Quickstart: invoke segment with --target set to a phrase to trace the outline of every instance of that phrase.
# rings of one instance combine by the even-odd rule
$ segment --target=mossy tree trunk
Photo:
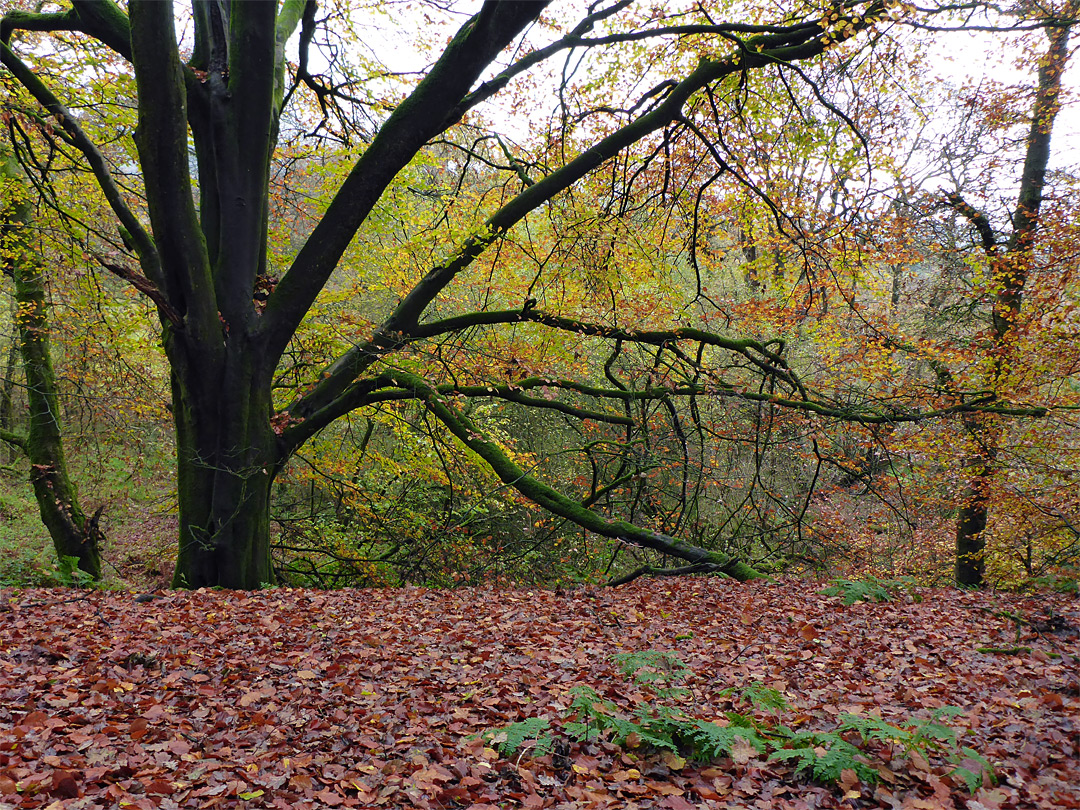
[[[173,370],[172,390],[177,446],[180,537],[175,585],[186,587],[226,585],[250,590],[274,581],[269,544],[269,503],[272,481],[283,456],[270,422],[270,388],[268,375],[251,366],[252,357],[227,353],[219,367],[193,363],[181,340],[173,339],[168,348]]]
[[[10,153],[0,151],[0,183],[3,187],[5,206],[0,224],[0,254],[3,258],[3,270],[13,281],[17,309],[15,315],[19,346],[25,378],[28,413],[28,433],[24,436],[6,433],[9,443],[22,447],[30,463],[30,476],[42,519],[51,536],[59,561],[75,557],[79,569],[94,579],[100,578],[102,534],[99,525],[100,511],[90,518],[81,510],[76,489],[66,468],[56,379],[52,363],[45,278],[40,260],[35,254],[29,238],[30,198],[18,164]]]

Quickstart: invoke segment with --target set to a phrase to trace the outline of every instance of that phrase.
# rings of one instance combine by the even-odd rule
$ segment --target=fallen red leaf
[[[0,627],[0,794],[16,807],[45,806],[53,800],[94,807],[386,807],[617,807],[629,803],[677,808],[711,803],[782,808],[895,807],[963,807],[974,801],[1008,810],[1044,810],[1075,807],[1080,758],[1073,720],[1080,714],[1074,667],[1048,642],[1076,645],[1072,637],[1047,641],[1046,656],[986,654],[975,648],[1015,645],[1015,624],[999,616],[1053,614],[1073,626],[1080,624],[1076,603],[1064,597],[936,591],[921,602],[843,605],[837,599],[815,599],[813,583],[793,581],[742,584],[700,578],[596,590],[589,598],[565,598],[546,591],[458,590],[179,592],[155,603],[157,622],[146,623],[146,608],[115,594],[95,593],[61,606],[50,591],[20,591]],[[828,730],[848,712],[902,724],[946,704],[965,710],[951,722],[967,745],[997,764],[999,785],[970,797],[941,756],[909,757],[896,747],[867,745],[865,758],[884,780],[874,789],[845,773],[838,786],[818,787],[747,746],[704,766],[638,745],[572,742],[540,758],[526,750],[506,759],[475,735],[533,716],[552,719],[556,736],[574,685],[588,685],[629,714],[650,696],[617,672],[612,654],[645,649],[669,650],[689,666],[691,693],[679,705],[699,718],[715,720],[733,708],[733,694],[755,682],[780,690],[790,705],[781,720],[796,730]],[[125,668],[116,664],[136,654],[160,666]]]

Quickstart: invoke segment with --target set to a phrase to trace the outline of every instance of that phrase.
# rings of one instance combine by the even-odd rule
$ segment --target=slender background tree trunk
[[[1021,312],[1026,284],[1031,265],[1050,152],[1051,135],[1060,104],[1063,74],[1071,54],[1068,47],[1071,28],[1068,24],[1049,28],[1049,47],[1040,64],[1020,190],[1012,218],[1013,230],[1006,244],[1000,245],[986,216],[966,203],[957,194],[949,197],[950,204],[971,222],[978,232],[991,266],[996,290],[990,335],[991,364],[986,388],[996,394],[1011,372],[1015,357],[1013,342],[1016,324]],[[972,472],[962,493],[956,532],[956,581],[959,586],[977,587],[984,585],[985,534],[991,501],[990,492],[1000,450],[1000,430],[988,421],[993,417],[973,415],[964,422],[977,446],[977,452],[964,463]],[[1075,14],[1080,3],[1070,2],[1063,15],[1067,20]]]
[[[56,381],[51,358],[45,282],[40,262],[34,254],[27,238],[30,209],[28,191],[24,186],[20,169],[12,155],[0,153],[0,179],[3,183],[7,204],[1,221],[4,272],[13,279],[17,309],[15,320],[26,383],[29,418],[28,432],[22,445],[31,465],[31,479],[43,521],[51,536],[59,561],[75,557],[79,569],[95,579],[101,578],[100,550],[103,538],[99,525],[101,510],[89,519],[79,505],[76,488],[68,475],[65,459]]]

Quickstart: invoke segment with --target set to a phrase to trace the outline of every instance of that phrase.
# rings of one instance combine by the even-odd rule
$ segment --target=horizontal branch
[[[712,563],[703,563],[673,568],[660,568],[648,565],[644,565],[624,575],[605,583],[605,587],[617,587],[629,583],[642,576],[683,576],[701,573],[726,573],[722,566]]]
[[[557,400],[540,397],[527,396],[523,391],[538,387],[568,387],[566,386],[549,386],[549,382],[538,377],[513,383],[487,384],[465,386],[450,384],[439,385],[434,388],[439,394],[450,397],[479,398],[495,398],[534,408],[553,410],[579,419],[632,427],[634,420],[624,415],[600,412],[574,406]],[[385,401],[402,400],[416,398],[415,392],[408,390],[396,390],[394,391],[382,391],[369,397],[367,405]]]
[[[130,34],[126,14],[111,0],[73,0],[73,8],[63,12],[47,12],[41,13],[16,10],[9,11],[0,18],[0,41],[8,43],[13,32],[17,30],[40,32],[79,31],[96,39],[126,59],[130,61]]]
[[[1000,405],[994,395],[981,392],[966,392],[970,398],[963,400],[964,392],[951,392],[962,400],[951,406],[927,411],[900,411],[895,409],[885,412],[840,407],[829,401],[811,399],[807,390],[805,398],[794,398],[736,388],[733,384],[721,381],[706,385],[684,384],[636,389],[605,388],[567,379],[531,377],[512,382],[484,383],[464,386],[450,383],[430,386],[441,396],[486,397],[502,399],[526,406],[550,409],[578,418],[610,424],[631,425],[634,421],[630,417],[591,410],[544,397],[530,397],[524,392],[543,387],[570,391],[582,396],[626,402],[665,401],[675,397],[712,397],[732,399],[808,413],[842,422],[865,425],[916,423],[967,413],[984,413],[1016,417],[1043,418],[1052,410],[1045,406]],[[423,395],[414,387],[386,389],[393,384],[396,372],[386,371],[376,377],[355,382],[340,396],[324,407],[306,416],[289,408],[284,409],[289,427],[281,433],[283,453],[287,455],[324,427],[349,412],[378,403],[422,399]]]
[[[0,441],[6,442],[17,447],[21,450],[25,452],[27,448],[27,437],[2,428],[0,428]]]
[[[762,577],[759,573],[731,556],[691,545],[670,536],[644,529],[628,522],[608,520],[526,473],[495,443],[482,434],[468,418],[456,410],[448,400],[415,375],[396,370],[387,373],[399,386],[415,391],[431,414],[441,422],[467,447],[479,456],[503,482],[548,511],[598,535],[619,540],[697,564],[715,565],[720,570],[741,581]]]

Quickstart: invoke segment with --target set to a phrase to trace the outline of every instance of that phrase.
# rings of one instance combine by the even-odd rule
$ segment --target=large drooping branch
[[[809,390],[787,367],[782,357],[757,341],[730,339],[697,329],[679,329],[667,331],[624,330],[553,316],[538,310],[515,310],[460,316],[424,325],[406,344],[457,332],[480,325],[515,324],[527,320],[575,335],[602,336],[622,344],[664,347],[691,364],[688,369],[708,382],[683,382],[672,385],[603,387],[575,380],[538,377],[501,381],[432,384],[432,389],[441,395],[475,398],[495,398],[531,407],[557,410],[575,418],[631,427],[638,423],[626,413],[598,411],[547,397],[549,391],[560,390],[587,398],[629,403],[650,401],[669,402],[673,399],[706,396],[766,404],[789,411],[810,414],[850,424],[875,425],[927,421],[960,414],[990,413],[1005,416],[1043,418],[1049,411],[1046,407],[1002,404],[988,391],[964,392],[952,406],[928,410],[843,406]],[[288,408],[282,410],[280,445],[286,456],[340,416],[378,403],[416,399],[415,390],[393,387],[393,371],[384,371],[376,376],[358,380],[324,407],[301,418]],[[794,396],[781,396],[774,392],[749,390],[743,380],[737,383],[720,378],[719,371],[706,369],[700,354],[708,346],[721,348],[752,363],[741,368],[754,370],[762,379],[774,378],[791,385]],[[699,359],[691,360],[679,347],[680,342],[695,345]],[[527,392],[537,389],[546,391],[543,397],[530,396]],[[754,350],[775,362],[763,362]]]
[[[697,68],[669,91],[666,97],[649,111],[603,138],[561,167],[531,184],[489,217],[487,221],[442,263],[429,271],[400,302],[391,316],[376,329],[371,339],[351,349],[327,367],[315,387],[288,407],[294,417],[303,419],[329,406],[383,355],[401,348],[420,326],[421,317],[435,298],[489,247],[532,212],[567,189],[630,146],[676,120],[690,97],[701,89],[741,71],[811,58],[823,52],[828,46],[826,33],[836,21],[831,17],[800,29],[801,41],[791,45],[792,33],[761,35],[745,40],[745,48],[720,59],[701,58]],[[847,22],[841,37],[851,36],[876,22],[873,15],[883,7],[877,2],[868,5],[865,14],[842,18]],[[271,300],[284,299],[291,294],[283,280]],[[316,238],[314,232],[303,250]]]
[[[597,324],[553,314],[532,306],[520,309],[480,312],[433,321],[415,327],[408,332],[409,341],[419,340],[462,331],[471,327],[530,322],[578,335],[600,337],[637,344],[659,346],[689,341],[726,350],[743,357],[762,372],[786,383],[794,390],[805,394],[802,383],[788,366],[782,355],[782,346],[749,339],[728,338],[711,332],[690,327],[664,330],[631,329],[602,324]],[[771,345],[777,345],[778,351],[772,350]]]
[[[457,410],[448,399],[429,386],[419,376],[396,370],[386,374],[398,385],[414,392],[422,400],[425,407],[454,435],[488,465],[503,482],[546,510],[600,536],[621,540],[636,546],[656,551],[700,566],[699,571],[721,572],[743,581],[762,576],[740,560],[720,552],[709,551],[660,533],[647,530],[625,521],[610,521],[531,476],[512,461],[498,445],[490,440],[464,415]]]
[[[883,413],[851,408],[841,408],[829,403],[779,397],[765,393],[741,390],[728,383],[713,385],[680,385],[669,387],[652,387],[635,390],[605,389],[570,380],[557,380],[536,377],[509,383],[472,385],[439,384],[432,388],[441,395],[471,398],[495,398],[535,407],[550,408],[581,419],[621,425],[636,424],[632,418],[620,415],[597,412],[546,399],[524,396],[523,391],[537,388],[560,389],[574,392],[583,396],[627,402],[668,402],[677,398],[712,397],[772,405],[778,408],[812,414],[852,424],[867,425],[893,425],[928,421],[965,413],[1037,418],[1046,417],[1050,409],[1043,407],[1017,407],[996,404],[994,398],[986,394],[943,408],[924,410],[892,411]],[[417,398],[410,389],[381,390],[367,395],[359,407],[381,402],[398,401]]]

